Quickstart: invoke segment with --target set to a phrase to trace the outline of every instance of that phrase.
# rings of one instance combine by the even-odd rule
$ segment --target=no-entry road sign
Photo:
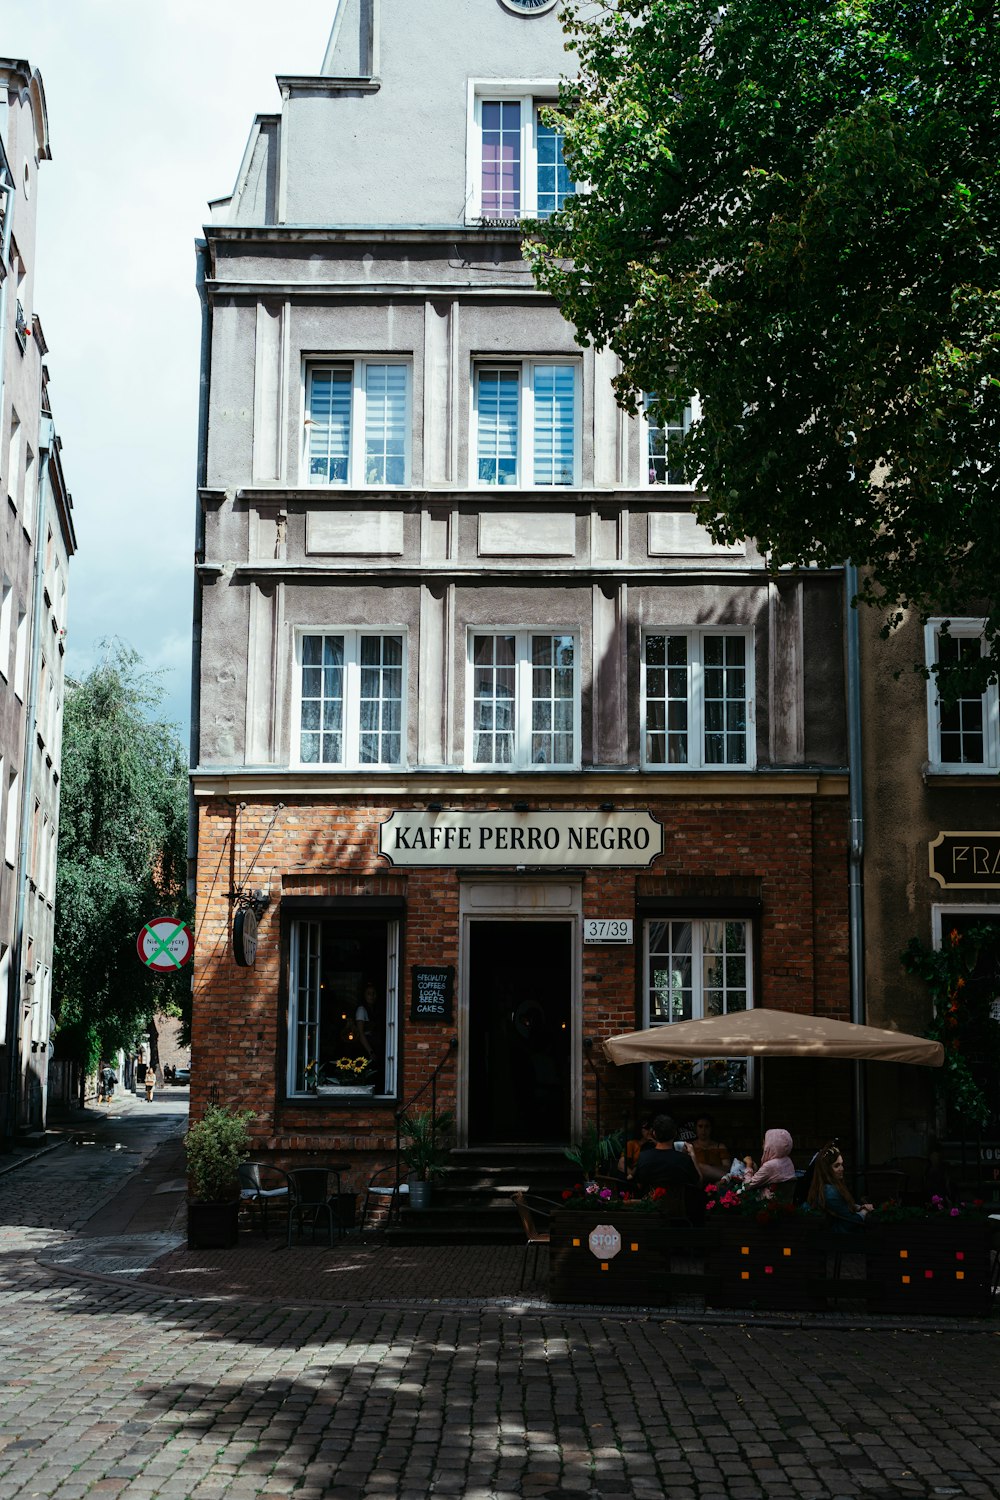
[[[174,973],[188,963],[193,953],[193,939],[187,924],[181,919],[173,917],[162,917],[150,921],[140,930],[137,940],[137,949],[139,957],[148,968],[157,973]]]

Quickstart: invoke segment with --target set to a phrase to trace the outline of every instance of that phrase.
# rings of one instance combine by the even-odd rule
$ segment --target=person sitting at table
[[[870,1203],[856,1204],[844,1180],[844,1161],[838,1145],[832,1143],[821,1149],[816,1158],[807,1200],[809,1206],[826,1214],[835,1233],[847,1233],[861,1227],[874,1206]]]
[[[704,1196],[699,1170],[695,1163],[690,1142],[677,1142],[677,1128],[673,1119],[666,1115],[659,1115],[654,1119],[652,1127],[654,1146],[641,1152],[633,1179],[636,1189],[645,1194],[657,1187],[676,1187],[683,1190],[688,1213],[693,1221],[699,1221],[704,1216]]]
[[[726,1173],[732,1160],[727,1145],[713,1139],[714,1123],[712,1117],[707,1114],[700,1114],[695,1121],[695,1139],[692,1144],[694,1159],[704,1182],[718,1182]]]
[[[750,1158],[748,1171],[743,1180],[743,1186],[757,1188],[772,1187],[794,1181],[796,1175],[791,1156],[793,1142],[789,1133],[781,1128],[769,1130],[765,1133],[760,1165],[755,1168]]]
[[[655,1147],[655,1142],[652,1132],[653,1116],[649,1114],[641,1116],[638,1125],[638,1134],[633,1138],[627,1139],[624,1151],[617,1164],[619,1174],[629,1179],[633,1177],[641,1152],[645,1149]]]

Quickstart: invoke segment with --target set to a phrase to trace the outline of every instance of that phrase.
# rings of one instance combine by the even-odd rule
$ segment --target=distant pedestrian
[[[98,1103],[110,1104],[117,1078],[113,1071],[106,1062],[102,1062],[99,1074]]]
[[[146,1068],[144,1080],[145,1094],[146,1102],[152,1102],[155,1088],[156,1080],[155,1068],[150,1063]]]

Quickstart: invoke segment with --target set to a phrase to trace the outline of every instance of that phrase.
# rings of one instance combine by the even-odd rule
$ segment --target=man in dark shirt
[[[634,1186],[643,1194],[657,1187],[674,1187],[683,1190],[688,1215],[697,1223],[703,1219],[704,1207],[701,1177],[688,1144],[684,1143],[684,1150],[675,1149],[676,1126],[672,1118],[662,1114],[654,1120],[652,1129],[654,1144],[641,1152],[633,1177]]]

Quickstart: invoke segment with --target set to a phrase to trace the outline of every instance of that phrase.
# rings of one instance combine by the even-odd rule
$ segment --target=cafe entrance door
[[[469,1146],[497,1144],[567,1144],[572,1137],[571,1104],[571,1013],[573,989],[573,921],[521,920],[472,920],[468,927],[468,993],[467,1128]]]

